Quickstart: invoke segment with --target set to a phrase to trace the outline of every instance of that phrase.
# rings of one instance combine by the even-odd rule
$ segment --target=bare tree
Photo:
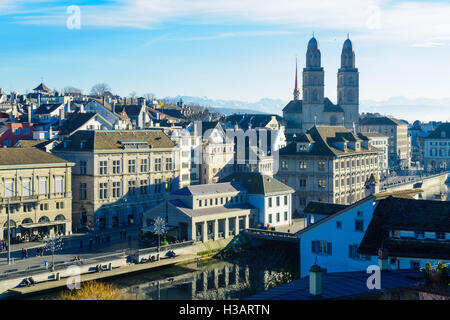
[[[135,99],[137,96],[137,92],[136,91],[132,91],[129,95],[130,100],[131,99]]]
[[[98,83],[92,87],[90,93],[91,95],[100,96],[104,96],[111,91],[111,89],[109,85],[105,83]]]
[[[65,88],[64,86],[64,90],[63,88],[65,94],[70,95],[80,95],[82,94],[82,90],[72,86],[66,86]]]
[[[155,99],[155,95],[152,93],[145,93],[143,96],[145,99],[149,101],[153,101]]]

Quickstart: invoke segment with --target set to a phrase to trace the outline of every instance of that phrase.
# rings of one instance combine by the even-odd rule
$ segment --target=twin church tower
[[[302,88],[303,100],[300,99],[300,91],[298,87],[297,64],[295,78],[294,99],[287,104],[283,111],[283,117],[287,120],[286,129],[286,133],[299,133],[304,132],[315,125],[335,125],[344,126],[349,129],[353,129],[358,124],[359,112],[359,74],[358,70],[355,66],[355,55],[351,41],[348,37],[344,42],[341,57],[341,66],[338,71],[337,88],[337,105],[324,96],[324,70],[321,64],[321,53],[318,42],[314,36],[309,40],[306,56],[306,66],[303,70],[303,83]]]

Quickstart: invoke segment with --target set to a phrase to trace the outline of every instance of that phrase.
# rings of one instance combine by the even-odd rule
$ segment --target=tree
[[[166,232],[166,224],[165,219],[161,217],[157,217],[154,222],[154,233],[158,235],[158,253],[160,250],[160,236]]]
[[[137,92],[135,91],[133,91],[129,94],[129,98],[134,99],[137,97]]]
[[[95,96],[99,96],[102,97],[110,93],[111,89],[109,85],[105,83],[98,83],[91,88],[90,94]]]
[[[72,86],[67,86],[63,88],[65,95],[80,95],[82,94],[82,90]]]
[[[127,300],[127,295],[123,293],[114,285],[101,282],[90,281],[82,284],[82,288],[78,290],[74,289],[70,291],[65,291],[58,296],[58,300]]]
[[[153,101],[155,99],[155,95],[152,93],[145,93],[143,96],[145,99],[149,101]]]

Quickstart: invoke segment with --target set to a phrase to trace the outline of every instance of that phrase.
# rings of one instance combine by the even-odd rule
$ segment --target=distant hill
[[[207,97],[179,96],[174,97],[167,97],[162,100],[170,100],[177,101],[181,98],[186,104],[195,103],[207,107],[224,114],[243,113],[266,113],[282,115],[282,110],[287,103],[287,101],[280,99],[263,98],[256,102],[250,102],[235,100],[221,100],[211,99]]]
[[[442,121],[450,121],[450,98],[438,99],[434,99],[422,98],[414,100],[399,96],[400,97],[393,97],[385,101],[365,100],[360,100],[360,113],[364,112],[377,113],[394,117],[400,119],[404,119],[411,123],[416,120],[427,121],[439,120]],[[221,100],[211,99],[207,97],[180,96],[168,97],[166,99],[175,102],[181,98],[186,104],[193,103],[201,105],[226,115],[237,113],[266,113],[282,115],[282,110],[288,101],[280,99],[263,98],[256,102],[250,102],[235,100]]]

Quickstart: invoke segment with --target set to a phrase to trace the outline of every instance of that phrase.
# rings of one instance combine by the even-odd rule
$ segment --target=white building
[[[388,160],[389,156],[388,151],[389,145],[388,143],[389,137],[379,133],[375,132],[366,132],[358,134],[359,137],[368,139],[370,145],[382,151],[379,155],[379,168],[381,176],[388,173]]]
[[[425,139],[425,147],[424,158],[425,170],[431,171],[440,170],[448,170],[450,167],[450,123],[443,123],[437,128],[428,135]]]

